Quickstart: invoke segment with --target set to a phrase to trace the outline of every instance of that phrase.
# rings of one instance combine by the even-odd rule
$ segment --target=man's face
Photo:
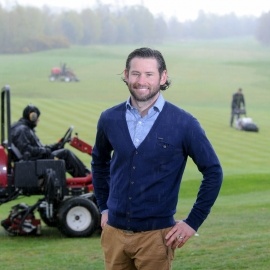
[[[166,82],[167,78],[167,72],[165,71],[160,75],[158,69],[158,63],[156,59],[152,58],[139,58],[137,57],[132,59],[130,63],[130,67],[129,71],[125,69],[125,80],[128,86],[130,92],[132,96],[136,101],[140,102],[149,101],[159,93],[160,89],[160,85],[162,85]]]

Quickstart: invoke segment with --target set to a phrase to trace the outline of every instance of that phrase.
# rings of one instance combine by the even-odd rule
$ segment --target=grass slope
[[[193,237],[185,247],[176,251],[173,269],[268,269],[270,264],[269,253],[269,233],[270,179],[269,164],[270,124],[269,120],[270,88],[270,50],[259,45],[253,40],[199,41],[192,41],[154,46],[163,52],[173,85],[163,93],[166,99],[185,109],[198,118],[217,152],[224,170],[224,181],[220,195],[210,215],[198,232],[199,236]],[[17,120],[21,115],[22,110],[27,104],[32,103],[38,106],[42,111],[38,134],[43,143],[51,143],[59,139],[70,125],[74,125],[80,137],[93,145],[98,117],[103,110],[127,99],[128,92],[121,78],[127,54],[136,47],[130,46],[90,46],[51,51],[26,55],[0,55],[0,87],[8,83],[11,87],[12,109],[12,121]],[[94,235],[91,239],[70,239],[62,237],[56,229],[43,226],[41,237],[9,237],[0,227],[0,253],[1,269],[57,269],[100,270],[104,269],[98,235]],[[231,94],[239,87],[243,88],[247,105],[247,113],[259,127],[259,133],[242,132],[229,127]],[[179,199],[177,218],[181,218],[187,215],[194,202],[201,176],[190,159],[185,172]],[[74,70],[81,82],[75,83],[50,82],[48,78],[51,67],[58,65],[62,61]],[[6,218],[11,206],[21,201],[34,204],[36,197],[29,197],[0,206],[0,220]],[[90,158],[76,151],[86,164],[90,163]]]

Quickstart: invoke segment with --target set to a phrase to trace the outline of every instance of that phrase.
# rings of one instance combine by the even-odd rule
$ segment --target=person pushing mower
[[[240,87],[237,92],[233,94],[232,98],[231,107],[231,113],[230,126],[233,127],[233,124],[235,116],[238,120],[240,117],[240,115],[244,114],[244,115],[246,114],[245,103],[244,94],[243,96],[242,90]]]

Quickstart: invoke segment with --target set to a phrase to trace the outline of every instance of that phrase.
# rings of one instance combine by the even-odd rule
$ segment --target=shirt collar
[[[162,95],[161,93],[158,98],[154,104],[152,108],[160,112],[161,112],[165,103],[165,100],[163,96]],[[130,96],[126,103],[126,109],[129,110],[133,109],[134,108],[131,104],[130,100]]]

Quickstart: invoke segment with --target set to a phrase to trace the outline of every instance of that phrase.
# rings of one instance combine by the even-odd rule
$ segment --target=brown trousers
[[[160,230],[149,231],[134,233],[117,229],[107,224],[103,229],[101,239],[101,244],[103,249],[105,262],[105,270],[170,270],[174,256],[174,251],[165,245],[165,237],[171,228],[168,228]]]

